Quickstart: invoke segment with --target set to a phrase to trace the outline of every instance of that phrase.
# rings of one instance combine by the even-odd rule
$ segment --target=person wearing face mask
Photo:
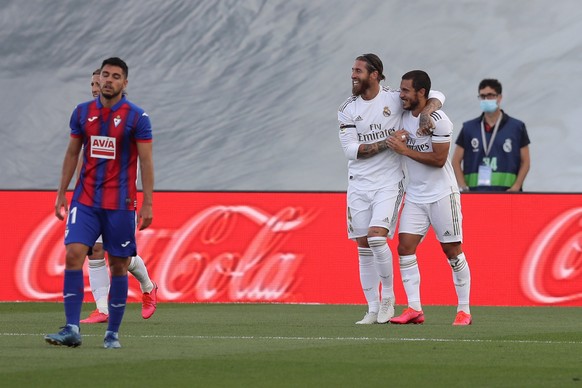
[[[502,96],[502,84],[496,79],[483,79],[480,83],[478,89],[478,97],[482,114],[478,117],[464,123],[456,141],[456,146],[452,159],[452,163],[459,188],[462,192],[471,191],[498,191],[519,192],[523,190],[523,184],[530,168],[529,137],[524,122],[509,116],[500,107]]]

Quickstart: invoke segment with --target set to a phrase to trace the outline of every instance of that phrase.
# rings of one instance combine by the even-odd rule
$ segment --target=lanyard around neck
[[[485,118],[481,121],[481,127],[482,141],[485,154],[486,158],[488,156],[490,152],[494,142],[503,114],[501,111],[498,119],[493,129],[491,137],[489,144],[487,144],[484,126],[484,122]]]

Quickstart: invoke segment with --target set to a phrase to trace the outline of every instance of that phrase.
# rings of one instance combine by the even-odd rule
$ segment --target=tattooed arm
[[[387,141],[386,139],[378,142],[373,143],[369,144],[361,144],[358,149],[357,159],[365,159],[371,157],[380,153],[384,151],[388,148]]]
[[[429,98],[425,107],[420,114],[419,119],[419,128],[417,134],[420,136],[427,135],[431,134],[435,126],[433,121],[430,117],[430,114],[442,108],[445,100],[445,95],[438,91],[429,91]]]

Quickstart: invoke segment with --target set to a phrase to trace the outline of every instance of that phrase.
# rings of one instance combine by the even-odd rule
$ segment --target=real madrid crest
[[[389,117],[391,115],[391,111],[390,111],[389,107],[385,106],[383,109],[383,114],[385,117]]]

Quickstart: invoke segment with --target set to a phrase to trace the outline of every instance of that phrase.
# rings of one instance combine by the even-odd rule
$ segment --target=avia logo
[[[141,116],[149,117],[147,113],[145,112],[141,114],[143,115]]]
[[[127,247],[130,243],[130,241],[126,241],[126,242],[121,244],[122,247]]]
[[[98,118],[98,116],[94,116],[87,119],[88,122],[92,122]]]
[[[91,157],[95,158],[108,159],[115,159],[116,153],[116,139],[112,137],[102,136],[91,136],[90,142],[91,150]]]

